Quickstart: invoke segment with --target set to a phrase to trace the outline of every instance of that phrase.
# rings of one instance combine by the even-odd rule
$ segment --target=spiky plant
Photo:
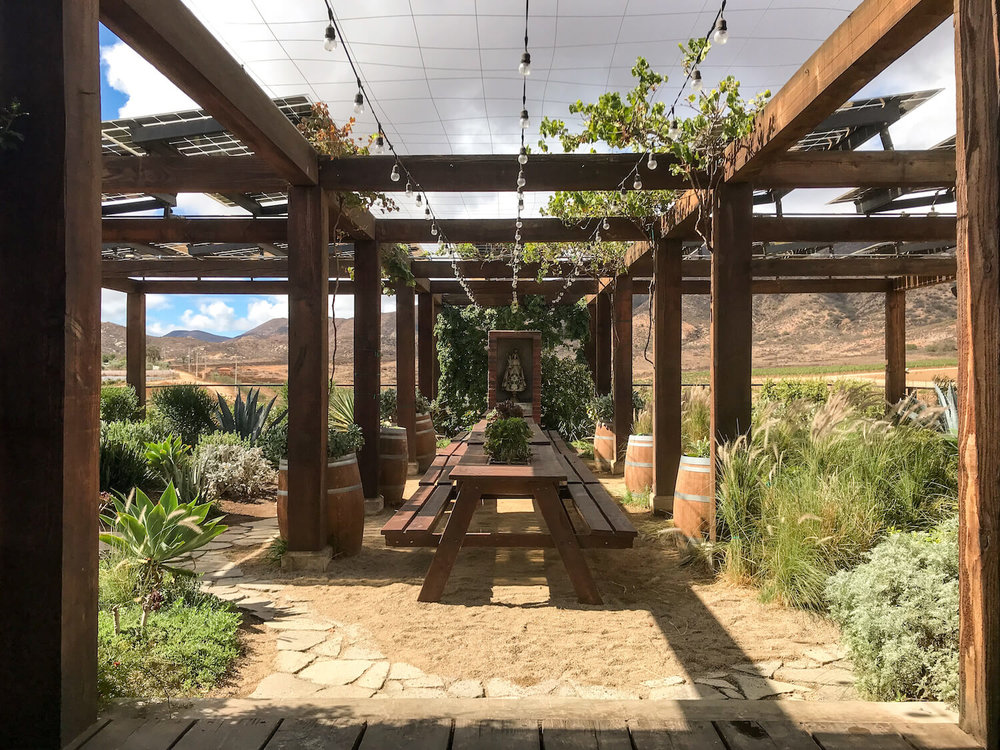
[[[242,392],[238,391],[232,409],[220,394],[216,394],[218,402],[217,413],[222,431],[236,433],[251,445],[255,445],[261,434],[268,426],[268,417],[278,396],[273,397],[267,404],[259,405],[260,388],[249,388],[245,401],[242,396]],[[284,417],[285,411],[276,416],[273,422],[279,421]]]

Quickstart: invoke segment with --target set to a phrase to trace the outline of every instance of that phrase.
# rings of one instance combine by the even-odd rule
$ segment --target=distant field
[[[839,365],[809,365],[753,368],[752,375],[756,379],[832,375],[848,373],[882,372],[886,366],[881,363]],[[907,360],[908,369],[927,368],[944,368],[957,366],[957,357],[943,357],[931,359]],[[709,378],[709,370],[686,371],[682,375],[682,383],[707,383]],[[652,385],[652,380],[647,378],[635,384]]]

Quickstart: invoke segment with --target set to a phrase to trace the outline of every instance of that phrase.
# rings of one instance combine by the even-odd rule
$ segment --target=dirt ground
[[[690,562],[672,545],[671,523],[628,508],[640,534],[632,550],[590,550],[586,554],[605,601],[604,606],[579,605],[555,550],[479,549],[462,550],[441,603],[418,603],[417,594],[433,553],[428,549],[387,548],[379,532],[391,511],[367,519],[364,549],[357,557],[335,560],[326,578],[287,577],[259,557],[256,564],[244,558],[240,566],[249,574],[300,587],[295,596],[307,600],[312,611],[338,622],[360,626],[372,634],[378,647],[394,661],[402,661],[448,678],[485,680],[499,676],[524,686],[561,678],[613,688],[631,689],[646,681],[673,675],[703,675],[748,662],[779,659],[787,663],[801,660],[806,648],[837,645],[837,628],[821,617],[758,602],[756,592],[717,582],[700,562]],[[478,511],[473,525],[481,529],[532,530],[539,526],[528,500],[501,500]],[[618,494],[620,481],[611,480],[608,489]]]

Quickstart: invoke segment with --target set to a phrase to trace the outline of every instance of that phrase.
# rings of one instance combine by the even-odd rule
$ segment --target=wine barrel
[[[608,471],[612,470],[616,458],[615,451],[616,446],[614,433],[608,426],[601,422],[597,422],[595,426],[594,445],[594,458],[596,466],[600,469]]]
[[[326,500],[323,505],[325,514],[327,539],[335,554],[354,555],[361,551],[364,529],[364,497],[356,455],[352,453],[338,459],[328,459],[326,473]],[[287,505],[288,497],[287,460],[282,459],[279,464],[277,511],[279,530],[282,538],[287,540]]]
[[[402,503],[408,468],[408,452],[405,427],[383,426],[380,431],[379,444],[378,489],[383,498],[385,506],[394,507],[399,507]]]
[[[419,474],[423,474],[428,469],[436,454],[436,433],[429,413],[418,413],[416,417],[415,430],[415,455]]]
[[[715,500],[711,493],[711,466],[709,457],[695,457],[683,455],[680,460],[673,501],[674,517],[675,526],[683,532],[690,540],[699,541],[708,538],[711,524],[715,514]]]
[[[624,477],[626,488],[631,492],[636,493],[649,492],[653,484],[653,437],[649,435],[630,435],[628,442],[625,460]]]

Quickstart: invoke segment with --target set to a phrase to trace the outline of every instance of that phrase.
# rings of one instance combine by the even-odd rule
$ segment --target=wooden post
[[[596,301],[588,304],[587,308],[589,319],[589,325],[588,338],[584,347],[588,365],[592,378],[596,385],[597,375],[597,308]]]
[[[17,97],[25,113],[10,126],[25,139],[4,139],[11,148],[0,151],[0,246],[5,266],[0,278],[0,444],[0,651],[0,684],[4,684],[0,748],[60,748],[95,720],[97,707],[97,522],[100,356],[100,134],[97,0],[39,0],[0,3],[0,106],[6,107]]]
[[[355,283],[354,356],[355,421],[361,428],[364,438],[364,446],[357,456],[366,501],[378,499],[378,474],[380,419],[379,408],[380,390],[381,268],[379,243],[373,240],[355,242],[355,258],[354,279]]]
[[[711,407],[711,456],[712,476],[716,477],[718,445],[749,432],[751,415],[752,331],[752,283],[751,260],[752,187],[747,183],[723,184],[716,190],[712,221],[710,364]],[[715,540],[714,504],[710,527],[710,540]]]
[[[885,309],[885,354],[886,360],[885,383],[885,397],[888,405],[894,405],[906,396],[906,316],[906,294],[904,290],[896,289],[886,292]]]
[[[418,308],[417,315],[418,384],[420,392],[428,399],[432,399],[434,388],[433,381],[434,363],[435,359],[433,341],[434,314],[432,294],[420,291],[417,295]]]
[[[653,398],[654,482],[652,504],[654,512],[670,513],[673,508],[673,496],[681,452],[681,325],[682,277],[681,262],[683,249],[681,240],[659,239],[654,250],[654,381]]]
[[[289,235],[289,342],[288,487],[287,492],[288,550],[294,552],[322,551],[327,545],[325,519],[328,412],[328,364],[329,358],[328,283],[329,271],[328,246],[328,207],[324,191],[318,187],[290,187],[288,227]]]
[[[396,284],[396,365],[397,397],[397,423],[406,429],[409,462],[416,462],[415,441],[416,416],[415,409],[415,323],[414,290],[403,281]]]
[[[440,377],[440,362],[438,354],[437,338],[435,330],[437,320],[440,310],[440,303],[441,299],[439,295],[432,295],[430,304],[432,325],[431,330],[432,331],[431,356],[432,369],[431,394],[424,394],[433,399],[437,399]]]
[[[596,298],[595,304],[596,318],[596,332],[595,341],[596,367],[595,386],[597,393],[603,395],[610,394],[611,390],[612,357],[611,330],[612,313],[609,293],[599,293]]]
[[[137,395],[140,407],[144,407],[146,402],[146,374],[147,364],[146,341],[146,297],[144,292],[127,292],[126,303],[126,382],[133,387]]]
[[[955,6],[957,99],[957,245],[959,461],[960,568],[959,705],[961,726],[991,750],[1000,747],[1000,378],[996,375],[1000,354],[1000,134],[997,127],[1000,116],[1000,60],[997,52],[999,0],[957,0]]]
[[[614,289],[614,330],[613,361],[614,377],[613,382],[615,425],[616,459],[614,468],[615,474],[624,470],[624,456],[633,420],[632,349],[632,280],[626,273],[616,277]]]

